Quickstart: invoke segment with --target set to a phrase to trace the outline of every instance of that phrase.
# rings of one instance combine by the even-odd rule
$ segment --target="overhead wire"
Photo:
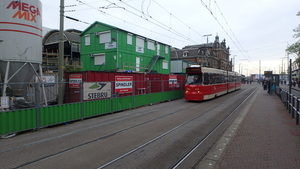
[[[143,29],[146,30],[150,31],[157,34],[168,38],[171,39],[178,41],[188,43],[184,41],[184,40],[168,36],[165,35],[165,34],[151,30],[141,26],[127,21],[115,16],[103,11],[104,10],[101,10],[95,7],[83,2],[80,0],[75,0],[80,3],[79,4],[88,6],[89,7],[96,10],[102,14],[107,15],[114,18],[122,21],[135,26]],[[69,16],[68,15],[68,19],[74,20],[75,21],[82,22],[88,24],[87,22],[84,22],[77,19],[73,18]],[[160,27],[162,26],[158,25],[157,24],[150,21],[148,22],[150,22]],[[180,37],[185,39],[188,37],[181,37],[184,35],[177,35],[180,36]],[[131,14],[133,14],[137,16],[138,16],[137,14],[133,13]],[[114,3],[113,4],[117,6],[118,6],[118,5]],[[177,34],[173,32],[171,32],[174,34]],[[119,6],[121,9],[122,7]],[[129,13],[130,11],[127,10]],[[125,10],[127,9],[123,9]],[[75,9],[74,11],[76,11]]]
[[[148,15],[141,11],[124,2],[120,0],[120,1],[124,3],[124,5],[125,5],[141,13],[142,15],[144,15],[139,17],[157,26],[169,31],[170,32],[187,40],[194,43],[198,43],[197,42],[193,40],[189,37],[187,37],[181,33],[175,30],[161,22],[156,19],[150,15]],[[126,11],[134,15],[139,16],[139,15],[135,13],[130,11],[125,8]],[[106,1],[110,2],[108,0]],[[158,23],[155,23],[156,21]],[[153,21],[151,21],[152,19]],[[155,22],[153,22],[154,20]]]
[[[195,30],[194,29],[190,29],[192,28],[181,20],[166,9],[161,5],[154,0],[152,1],[155,3],[167,12],[176,19],[180,22],[186,26],[191,30],[200,36],[204,36],[202,35]]]
[[[203,0],[201,0],[202,5],[206,8],[217,22],[219,25],[231,40],[233,43],[243,55],[245,58],[246,59],[250,62],[251,62],[251,59],[249,55],[248,56],[248,53],[246,57],[245,52],[247,53],[242,47],[243,51],[240,48],[229,34],[225,29],[216,16],[215,16],[210,7],[210,2],[209,4],[209,8],[208,5],[203,2]],[[221,12],[223,17],[225,18],[223,14],[220,10],[219,6],[218,8],[220,12]],[[229,26],[228,22],[226,20],[227,25]],[[216,6],[217,4],[215,0]]]
[[[217,0],[214,0],[214,1],[216,5],[216,6],[220,12],[222,17],[223,17],[224,20],[229,29],[233,36],[236,40],[238,44],[239,44],[243,51],[245,51],[245,49],[244,49],[235,35],[227,21],[221,10],[216,1]]]

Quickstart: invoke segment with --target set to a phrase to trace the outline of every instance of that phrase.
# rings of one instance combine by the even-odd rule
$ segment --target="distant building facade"
[[[229,53],[230,48],[226,47],[226,43],[225,38],[221,43],[219,40],[219,36],[215,36],[215,40],[213,43],[209,43],[196,45],[185,46],[184,48],[180,49],[173,48],[171,51],[171,60],[183,59],[188,61],[195,62],[200,65],[206,67],[216,68],[219,69],[232,71],[233,67],[232,64],[232,60],[229,60],[230,52]]]

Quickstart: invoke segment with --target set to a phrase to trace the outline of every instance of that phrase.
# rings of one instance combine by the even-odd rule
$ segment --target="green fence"
[[[0,112],[0,135],[14,133],[29,130],[37,130],[41,128],[53,125],[60,124],[83,119],[103,114],[115,112],[132,108],[150,104],[181,98],[185,95],[183,90],[174,90],[176,91],[171,91],[155,93],[139,95],[123,97],[100,100],[59,105],[43,107],[39,107],[31,109],[26,109],[11,111]]]

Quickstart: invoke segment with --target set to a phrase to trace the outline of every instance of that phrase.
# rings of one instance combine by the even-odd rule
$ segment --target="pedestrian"
[[[271,85],[271,80],[269,80],[267,84],[268,92],[266,93],[270,93]]]
[[[270,94],[270,95],[274,93],[272,92],[274,92],[276,88],[275,83],[272,84],[269,94]]]

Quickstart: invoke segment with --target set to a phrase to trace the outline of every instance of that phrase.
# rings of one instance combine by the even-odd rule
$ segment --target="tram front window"
[[[187,76],[187,80],[186,84],[191,85],[202,85],[202,76],[198,75],[189,75]]]

